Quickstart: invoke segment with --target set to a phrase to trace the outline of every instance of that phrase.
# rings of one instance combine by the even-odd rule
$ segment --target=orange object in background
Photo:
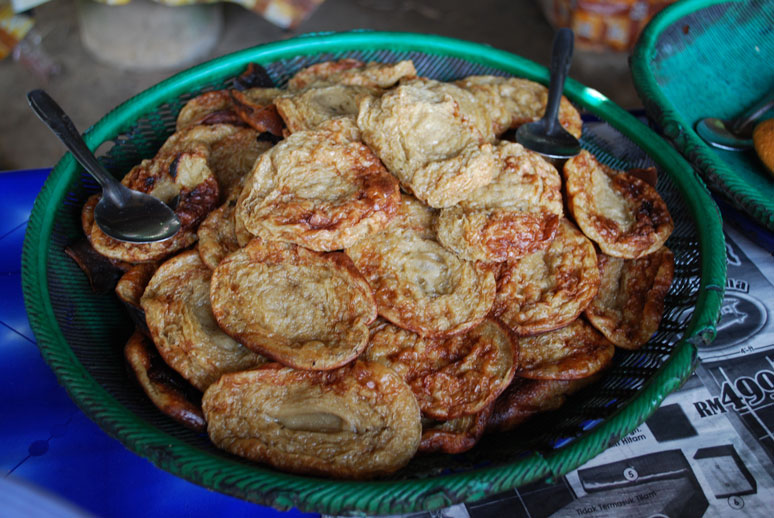
[[[640,33],[652,16],[676,0],[540,0],[541,7],[550,24],[556,27],[570,27],[575,33],[576,47],[583,50],[606,51],[628,51],[632,49]]]
[[[33,21],[31,17],[26,15],[16,14],[11,5],[7,0],[0,0],[0,60],[8,56],[29,31],[32,27]]]

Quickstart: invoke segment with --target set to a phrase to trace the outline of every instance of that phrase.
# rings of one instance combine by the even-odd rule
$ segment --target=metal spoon
[[[32,90],[27,95],[29,104],[37,115],[70,151],[78,162],[92,175],[102,188],[102,195],[94,211],[95,222],[104,233],[118,240],[139,243],[161,241],[169,238],[179,231],[181,224],[175,213],[162,201],[150,195],[129,189],[123,185],[107,172],[86,145],[70,119],[56,102],[44,90]]]
[[[713,147],[726,150],[737,151],[753,148],[753,142],[751,136],[753,122],[774,106],[774,92],[771,92],[756,103],[739,116],[727,121],[721,119],[710,117],[699,120],[695,125],[695,129],[698,135]]]
[[[550,158],[566,159],[576,155],[580,152],[580,144],[578,140],[564,129],[559,122],[558,116],[565,80],[569,70],[573,47],[574,36],[572,30],[563,27],[556,34],[553,41],[552,55],[550,67],[550,80],[547,103],[545,113],[542,119],[519,127],[516,133],[516,140],[525,147]]]

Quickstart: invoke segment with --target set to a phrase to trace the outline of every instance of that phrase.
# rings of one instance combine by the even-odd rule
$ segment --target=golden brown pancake
[[[428,453],[441,452],[449,454],[458,454],[469,450],[477,443],[484,433],[493,405],[489,404],[485,409],[478,413],[444,421],[437,421],[426,418],[422,419],[423,430],[419,449],[419,453]]]
[[[159,266],[154,263],[141,263],[134,266],[126,272],[124,274],[116,285],[115,291],[119,299],[126,304],[139,307],[141,298],[148,283]]]
[[[188,101],[179,112],[176,122],[176,127],[178,131],[190,126],[208,124],[227,124],[247,126],[252,127],[258,131],[272,131],[277,135],[277,124],[282,124],[272,104],[274,98],[284,92],[280,89],[272,88],[252,88],[239,92],[225,89],[208,92],[195,97]]]
[[[140,303],[141,298],[150,280],[159,266],[155,263],[140,263],[127,270],[121,277],[115,286],[115,292],[119,299],[123,304],[138,330],[147,336],[151,337],[147,324],[144,310]]]
[[[217,90],[201,94],[189,100],[181,109],[176,120],[176,130],[181,130],[187,127],[197,125],[206,124],[209,116],[212,121],[216,113],[220,123],[238,123],[238,117],[232,110],[232,101],[228,90]]]
[[[234,216],[237,199],[233,196],[221,206],[209,213],[197,230],[198,241],[197,248],[202,260],[213,271],[224,257],[241,247],[236,233]]]
[[[286,365],[299,369],[329,370],[340,366],[356,358],[368,343],[368,326],[376,317],[376,307],[370,288],[348,257],[339,252],[323,254],[290,244],[255,240],[223,259],[213,273],[210,293],[213,312],[218,323],[226,333],[250,349]]]
[[[439,244],[432,229],[435,212],[409,196],[403,196],[397,216],[385,230],[365,238],[346,250],[373,290],[379,314],[396,325],[424,336],[441,336],[464,332],[481,322],[492,307],[495,291],[494,274],[489,270],[462,259]]]
[[[359,361],[331,371],[301,371],[273,364],[254,370],[226,375],[204,393],[203,404],[210,438],[219,447],[229,452],[291,472],[345,478],[363,479],[391,473],[407,464],[416,451],[421,437],[420,411],[410,388],[391,370],[381,365]]]
[[[671,284],[674,273],[674,256],[668,248],[663,247],[653,253],[636,259],[624,259],[598,254],[598,262],[601,278],[599,291],[586,310],[586,315],[591,323],[614,344],[626,349],[637,349],[646,343],[657,330],[663,314],[665,298]]]
[[[376,153],[386,166],[400,181],[402,186],[428,205],[437,208],[448,207],[466,198],[477,188],[490,182],[496,174],[496,169],[492,146],[481,132],[475,121],[465,116],[456,97],[467,95],[465,91],[451,84],[425,79],[417,79],[403,82],[378,98],[365,97],[361,102],[357,122],[363,141]]]
[[[607,367],[612,360],[615,348],[613,344],[582,318],[578,318],[567,326],[542,334],[520,338],[519,343],[520,361],[517,375],[524,378],[552,380],[570,380],[588,377]]]
[[[527,150],[517,143],[502,142],[495,150],[499,172],[492,182],[475,190],[468,198],[451,207],[440,210],[436,229],[439,241],[447,248],[468,260],[490,262],[501,262],[507,259],[515,259],[548,246],[555,234],[563,213],[563,204],[561,190],[561,180],[555,168],[536,153]]]
[[[392,217],[399,199],[399,189],[397,180],[388,173],[376,156],[362,143],[350,140],[347,134],[337,131],[317,130],[294,133],[261,156],[242,190],[237,206],[237,217],[250,233],[267,240],[287,241],[318,251],[332,251],[350,246],[360,239],[383,228]]]
[[[154,274],[146,288],[140,302],[145,312],[147,324],[156,347],[166,362],[202,392],[224,373],[247,369],[265,363],[266,359],[244,347],[224,333],[218,326],[213,315],[209,300],[211,271],[201,260],[197,250],[191,250],[165,261]]]
[[[335,84],[322,86],[313,86],[300,91],[287,93],[279,97],[274,101],[278,111],[290,133],[318,129],[333,119],[346,118],[354,122],[357,116],[360,102],[364,97],[381,95],[382,91],[371,87]]]
[[[335,61],[328,61],[309,66],[296,73],[288,82],[288,90],[297,91],[311,87],[328,86],[334,84],[383,88],[388,88],[394,85],[401,79],[413,77],[417,74],[413,64],[410,60],[401,61],[393,64],[372,62],[368,63],[353,59],[343,59]]]
[[[565,326],[577,318],[596,294],[600,281],[596,255],[593,244],[568,220],[563,219],[554,239],[548,247],[515,260],[506,261],[501,267],[498,279],[494,313],[520,337],[542,333]]]
[[[233,109],[242,121],[248,126],[254,129],[260,133],[267,133],[279,138],[283,136],[285,131],[284,124],[273,102],[264,100],[267,96],[267,89],[258,88],[260,89],[249,89],[244,91],[234,90],[229,91],[233,104]],[[273,89],[269,89],[271,97],[275,93]]]
[[[207,165],[217,179],[221,199],[225,200],[240,186],[245,176],[250,173],[258,156],[272,146],[270,142],[258,140],[259,132],[251,128],[240,127],[228,124],[211,124],[190,126],[178,131],[169,137],[157,154],[162,155],[172,154],[187,151],[195,152],[205,145],[207,154]]]
[[[246,176],[251,172],[258,157],[272,146],[272,143],[258,138],[258,132],[249,128],[240,128],[239,130],[212,144],[209,165],[218,180],[220,192],[220,199],[224,201],[236,192],[238,193]]]
[[[124,350],[125,359],[132,373],[147,396],[160,411],[186,427],[198,432],[206,432],[206,424],[201,407],[201,394],[197,391],[185,380],[165,363],[156,350],[152,342],[139,331],[135,331],[126,344]]]
[[[364,359],[381,363],[395,370],[412,388],[424,415],[437,420],[448,420],[481,412],[507,387],[513,377],[517,365],[518,349],[510,332],[496,320],[485,320],[480,324],[466,333],[440,339],[423,338],[416,334],[385,322],[373,327],[368,347],[363,355]]]
[[[634,259],[656,251],[662,246],[673,230],[674,225],[666,205],[656,190],[643,180],[625,173],[613,170],[600,164],[593,155],[585,150],[566,162],[563,169],[569,211],[584,234],[595,242],[605,254],[629,259]]]
[[[515,128],[523,124],[541,119],[544,113],[547,101],[547,88],[539,83],[520,78],[511,78],[492,76],[471,76],[454,82],[456,85],[472,93],[484,109],[488,111],[492,124],[492,136],[499,136],[507,130]],[[559,120],[563,128],[579,139],[582,132],[582,121],[579,113],[564,95],[560,101]]]

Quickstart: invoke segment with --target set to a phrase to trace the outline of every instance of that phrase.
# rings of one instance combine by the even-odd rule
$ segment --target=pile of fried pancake
[[[90,248],[122,272],[115,289],[138,325],[125,347],[126,360],[146,393],[161,411],[208,436],[218,448],[290,472],[358,479],[390,474],[405,465],[418,452],[460,453],[473,447],[485,432],[508,431],[536,413],[558,408],[572,392],[592,382],[612,361],[615,348],[637,349],[647,342],[659,326],[674,267],[673,254],[663,245],[673,228],[669,210],[645,174],[612,170],[587,151],[563,163],[551,162],[508,139],[515,127],[542,117],[548,95],[545,86],[517,77],[474,76],[446,83],[418,76],[412,62],[370,63],[347,59],[316,64],[297,72],[284,88],[256,87],[237,80],[232,87],[195,96],[180,110],[175,131],[153,157],[136,164],[121,181],[128,187],[154,195],[173,206],[183,229],[170,240],[147,244],[119,242],[104,234],[92,219],[97,194],[83,206],[82,223]],[[561,99],[560,123],[579,138],[583,123],[569,100]],[[257,74],[252,65],[243,77]]]

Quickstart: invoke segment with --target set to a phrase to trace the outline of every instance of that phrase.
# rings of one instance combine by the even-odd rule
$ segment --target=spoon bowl
[[[171,238],[179,231],[180,227],[179,219],[169,207],[158,199],[146,194],[126,189],[130,194],[124,198],[119,205],[103,194],[94,209],[94,218],[96,223],[105,234],[118,240],[135,243],[145,243],[161,241]],[[158,201],[149,203],[148,198]]]
[[[181,224],[174,211],[162,201],[150,195],[127,188],[106,171],[86,145],[70,119],[56,102],[44,90],[34,90],[27,93],[28,102],[36,114],[70,151],[78,162],[92,175],[102,188],[102,196],[95,208],[94,214],[95,222],[104,233],[117,240],[136,243],[146,243],[166,240],[172,237],[180,230]]]
[[[525,147],[549,158],[560,159],[567,159],[577,155],[580,151],[580,145],[578,140],[572,135],[557,124],[552,129],[546,127],[545,121],[541,120],[520,126],[516,135],[517,141]]]
[[[516,133],[516,140],[525,147],[550,158],[559,159],[571,158],[579,153],[581,149],[579,141],[562,127],[558,119],[559,110],[566,77],[569,71],[570,62],[573,51],[573,44],[574,36],[572,30],[563,28],[556,32],[553,43],[550,71],[550,80],[547,104],[543,118],[537,121],[520,126]]]
[[[700,137],[712,146],[721,149],[735,151],[745,150],[753,147],[753,143],[752,139],[733,132],[730,129],[731,125],[729,121],[725,121],[717,118],[709,117],[698,121],[695,126],[695,130]]]
[[[739,116],[729,120],[724,120],[712,117],[703,118],[696,122],[695,127],[697,134],[711,146],[721,149],[733,151],[742,151],[753,147],[753,142],[751,137],[753,124],[757,119],[774,106],[774,91],[758,101]]]

